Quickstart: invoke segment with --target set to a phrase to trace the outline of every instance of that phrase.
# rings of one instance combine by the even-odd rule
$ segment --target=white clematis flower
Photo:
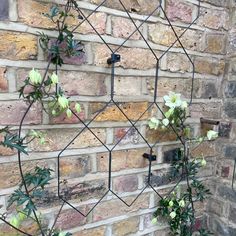
[[[208,140],[213,140],[217,138],[218,136],[218,132],[211,130],[210,129],[207,133],[207,136]]]
[[[181,94],[177,94],[173,92],[169,92],[169,96],[167,95],[163,97],[165,102],[165,105],[171,108],[173,108],[180,107],[182,103],[181,98],[180,100]]]

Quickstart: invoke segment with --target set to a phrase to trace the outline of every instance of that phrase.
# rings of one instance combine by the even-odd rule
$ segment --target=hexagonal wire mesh
[[[83,127],[58,154],[58,196],[63,202],[60,210],[57,216],[58,217],[64,205],[67,204],[84,217],[88,216],[109,193],[115,196],[128,207],[131,207],[147,188],[149,187],[161,198],[163,198],[160,193],[156,190],[151,180],[152,170],[152,162],[155,158],[154,151],[153,151],[158,142],[158,140],[151,144],[136,125],[144,118],[146,113],[153,109],[157,109],[164,118],[165,116],[157,100],[158,94],[158,87],[160,67],[160,60],[170,51],[172,47],[178,43],[183,55],[188,59],[192,67],[191,86],[189,101],[190,105],[192,103],[195,72],[194,64],[192,60],[181,41],[181,37],[185,35],[185,34],[197,20],[199,18],[200,4],[200,0],[198,2],[197,9],[198,9],[196,18],[179,34],[176,31],[175,27],[171,22],[166,13],[161,0],[156,5],[151,13],[147,15],[139,24],[134,20],[133,15],[122,0],[117,0],[121,10],[125,12],[127,18],[132,22],[134,29],[123,41],[119,46],[115,47],[108,44],[105,38],[93,24],[90,20],[94,13],[98,12],[101,7],[105,6],[107,0],[104,0],[98,5],[87,15],[76,5],[72,4],[72,8],[84,19],[74,28],[74,31],[79,28],[82,24],[87,23],[97,35],[109,51],[111,56],[107,58],[107,62],[111,70],[110,75],[110,98],[95,114],[87,124],[82,118],[72,111],[73,115],[80,121]],[[88,209],[84,211],[73,205],[67,197],[61,193],[62,184],[63,180],[60,171],[60,162],[65,152],[76,140],[82,136],[85,132],[103,146],[108,155],[108,186],[101,197]],[[144,46],[148,50],[153,59],[152,63],[155,65],[155,73],[153,101],[149,103],[147,109],[135,117],[129,117],[121,103],[117,101],[114,88],[116,72],[116,64],[122,62],[122,58],[118,52],[127,45],[129,41],[135,34],[141,39]],[[112,164],[113,154],[118,144],[124,140],[126,136],[130,131],[134,131],[146,145],[148,152],[143,155],[148,161],[148,169],[146,185],[140,191],[135,198],[128,202],[121,197],[112,188]],[[143,34],[141,27],[153,16],[158,13],[157,12],[163,16],[175,37],[175,39],[163,53],[158,56],[156,52]],[[129,125],[129,126],[113,145],[107,145],[103,139],[99,136],[99,132],[94,131],[91,125],[94,122],[101,116],[106,109],[110,109],[112,106],[117,111]],[[28,108],[20,123],[19,133],[21,136],[22,126],[25,118],[33,104],[33,101]],[[170,123],[170,129],[181,143],[182,141],[174,127]],[[168,195],[172,192],[183,178],[182,175],[177,182],[168,193]],[[19,163],[21,169],[21,153],[18,152]],[[49,68],[50,62],[49,62],[47,70]]]

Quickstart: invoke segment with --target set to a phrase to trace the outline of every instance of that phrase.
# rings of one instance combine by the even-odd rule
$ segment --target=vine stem
[[[185,168],[186,176],[187,185],[189,194],[189,201],[191,205],[192,211],[192,216],[194,220],[195,217],[195,211],[194,204],[192,196],[192,188],[190,182],[189,175],[189,171],[188,167],[189,163],[189,149],[188,142],[186,141],[184,141],[185,145],[184,143],[184,164]],[[191,220],[191,234],[193,230],[193,220]]]
[[[23,185],[25,189],[26,193],[27,196],[30,197],[30,194],[26,184],[22,167],[21,154],[21,153],[18,149],[18,159],[19,169]],[[30,104],[24,114],[20,122],[18,135],[20,139],[21,138],[23,122],[24,122],[26,116],[35,102],[34,100],[30,102]],[[42,236],[46,236],[45,235],[44,233],[38,217],[35,210],[33,210],[33,213],[37,224],[39,228],[42,235]],[[48,71],[51,63],[51,59],[50,58],[47,66],[41,83],[39,87],[42,87]]]

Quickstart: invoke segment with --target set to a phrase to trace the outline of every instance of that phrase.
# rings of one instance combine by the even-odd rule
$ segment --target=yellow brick
[[[1,41],[0,48],[0,57],[6,59],[18,60],[35,59],[37,55],[37,37],[34,36],[29,34],[1,31],[0,34]]]

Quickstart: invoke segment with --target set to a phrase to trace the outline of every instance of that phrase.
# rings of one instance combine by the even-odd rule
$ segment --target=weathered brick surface
[[[81,225],[84,225],[86,222],[87,221],[85,217],[80,214],[80,213],[73,209],[70,209],[62,211],[57,221],[56,226],[58,228],[65,230],[77,227]],[[82,207],[77,209],[81,211],[81,212],[86,211],[86,207]]]
[[[155,43],[166,46],[172,46],[173,44],[178,47],[180,47],[180,45],[175,34],[170,26],[159,23],[155,24],[153,24],[149,25],[149,39]],[[191,49],[194,50],[200,50],[201,48],[202,39],[203,33],[200,31],[195,31],[190,29],[183,34],[184,29],[175,27],[175,30],[178,36],[182,35],[181,39],[180,39],[185,48]]]
[[[113,231],[113,235],[120,236],[131,235],[129,234],[136,233],[138,230],[139,222],[139,218],[137,217],[132,217],[134,218],[127,219],[114,224],[113,225],[112,227]]]
[[[184,22],[191,23],[193,20],[193,12],[194,8],[190,4],[186,4],[186,2],[180,0],[176,1],[172,0],[168,0],[167,3],[166,10],[168,18],[173,21],[175,20],[179,20]]]
[[[225,61],[223,60],[221,60],[207,59],[203,57],[197,57],[196,59],[195,57],[194,63],[195,67],[195,71],[198,73],[204,74],[221,75],[224,73],[225,65]]]
[[[154,68],[156,67],[156,63],[155,56],[148,49],[136,48],[127,48],[123,47],[117,52],[120,54],[121,58],[121,62],[117,63],[117,66],[127,69],[138,69],[145,70],[149,69]],[[94,64],[97,66],[107,67],[107,59],[111,57],[110,56],[111,52],[110,51],[106,46],[102,45],[97,45],[95,46],[94,47]],[[160,52],[156,51],[155,53],[157,57],[157,59],[160,54]],[[147,58],[144,61],[143,58]]]
[[[112,162],[111,167],[112,165],[112,171],[117,171],[126,169],[137,168],[141,168],[146,167],[148,163],[145,160],[142,155],[148,150],[144,149],[131,149],[129,150],[121,151],[117,151],[113,152],[112,157]],[[107,153],[101,153],[97,155],[98,170],[103,171],[108,171],[109,165],[109,157]]]
[[[113,17],[112,20],[112,32],[114,37],[121,38],[126,38],[130,37],[130,39],[137,40],[141,38],[141,34],[137,31],[135,26],[131,20],[119,17]],[[140,24],[140,22],[135,22],[135,23],[138,27]],[[142,32],[142,28],[138,29]],[[134,34],[132,33],[135,31],[136,31]],[[132,36],[130,35],[133,34]]]
[[[19,60],[36,59],[37,53],[37,37],[34,36],[29,34],[3,31],[0,31],[0,38],[5,38],[2,41],[0,45],[0,58],[10,59],[15,60]]]
[[[140,14],[150,14],[157,7],[160,2],[161,1],[157,0],[147,2],[144,0],[139,1],[137,0],[129,0],[122,3],[124,4],[124,5],[127,10],[133,12]],[[124,11],[124,9],[122,5],[121,5],[119,1],[115,1],[109,0],[105,2],[104,5],[110,8],[116,9]],[[99,4],[100,4],[104,1],[100,0],[90,0],[90,2],[91,2],[98,5]],[[157,13],[158,12],[155,12],[155,16]]]
[[[83,230],[79,232],[74,233],[74,236],[96,236],[94,235],[99,236],[104,236],[105,234],[105,227],[100,227],[98,228],[86,230]]]
[[[99,206],[95,208],[93,216],[93,220],[96,221],[125,214],[127,212],[135,212],[141,209],[145,209],[148,208],[148,199],[149,195],[145,194],[144,194],[139,198],[138,198],[136,202],[129,208],[120,201],[118,200],[113,200],[108,202],[104,202],[98,205]],[[131,203],[134,199],[130,197],[129,198],[125,198],[123,199],[129,203]]]
[[[146,102],[143,102],[139,103],[130,103],[118,104],[119,108],[116,105],[112,104],[105,109],[104,111],[100,112],[102,110],[105,106],[104,104],[100,103],[91,103],[89,107],[91,116],[92,117],[96,116],[95,121],[127,121],[127,117],[128,118],[135,121],[139,119],[140,117],[140,120],[146,120],[148,116],[148,112],[146,113],[142,116],[142,114],[146,111],[148,107],[148,103]],[[98,114],[99,111],[100,113]]]
[[[52,130],[41,131],[44,133],[45,137],[45,144],[41,145],[36,141],[31,142],[29,146],[31,151],[45,151],[43,152],[50,151],[56,151],[61,150],[65,147],[67,143],[73,139],[79,132],[78,130],[72,129],[50,129]],[[83,148],[97,146],[101,146],[101,143],[90,131],[86,130],[80,134],[68,148],[68,149]],[[105,142],[106,138],[106,134],[104,129],[92,129],[95,134],[99,137],[101,141]]]
[[[22,118],[28,107],[28,105],[22,101],[1,101],[0,108],[0,116],[1,124],[4,125],[19,125],[20,122]],[[40,124],[42,119],[41,108],[40,104],[36,104],[31,107],[31,108],[24,120],[24,124]]]
[[[64,89],[66,93],[70,96],[76,95],[83,96],[81,95],[94,96],[100,96],[105,95],[107,94],[106,81],[107,75],[95,73],[88,73],[72,71],[61,71],[60,74],[60,82]]]
[[[60,158],[60,166],[59,164],[60,173],[62,177],[73,178],[79,177],[84,175],[90,171],[90,164],[89,157],[87,156],[78,157],[74,156],[75,157],[66,157]]]
[[[113,188],[116,193],[132,192],[137,190],[138,188],[138,177],[135,175],[127,175],[123,176],[114,178],[113,183]]]
[[[225,53],[225,37],[224,35],[216,34],[208,34],[206,38],[206,47],[205,51],[210,53],[214,53],[221,54]]]
[[[229,25],[229,15],[228,11],[218,11],[214,9],[215,10],[201,8],[201,14],[199,19],[198,22],[199,25],[204,26],[208,28],[215,29],[228,29]]]
[[[9,188],[15,186],[20,183],[21,178],[20,176],[19,167],[18,163],[14,162],[12,163],[10,163],[0,164],[0,173],[1,179],[0,188],[2,189]],[[55,170],[55,167],[53,162],[48,162],[41,160],[43,161],[35,161],[23,162],[22,164],[23,172],[24,174],[28,172],[33,171],[36,166],[40,166],[41,167],[46,166],[51,168]]]

